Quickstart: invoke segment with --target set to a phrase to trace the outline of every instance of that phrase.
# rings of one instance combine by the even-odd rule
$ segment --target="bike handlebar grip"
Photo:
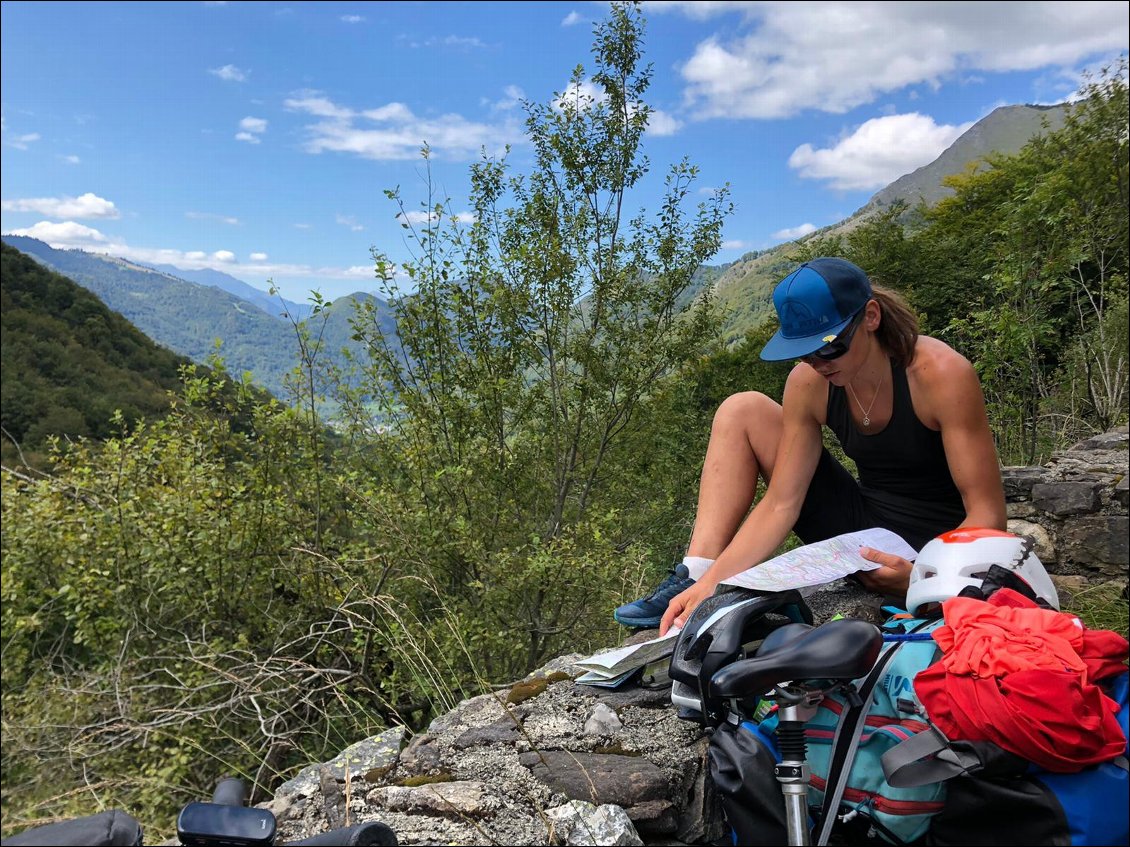
[[[398,842],[394,831],[384,823],[376,822],[368,822],[334,830],[301,840],[286,842],[277,847],[298,847],[298,845],[320,845],[324,847],[398,847]]]
[[[220,781],[215,788],[212,799],[214,804],[244,807],[247,797],[247,788],[243,780],[231,776]]]

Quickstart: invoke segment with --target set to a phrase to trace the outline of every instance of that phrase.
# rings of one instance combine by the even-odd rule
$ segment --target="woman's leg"
[[[614,618],[623,625],[638,628],[657,627],[672,597],[691,586],[730,542],[750,509],[755,495],[759,476],[768,480],[772,475],[782,428],[782,409],[775,401],[758,392],[746,392],[726,398],[715,414],[702,473],[695,523],[686,557],[651,594],[616,608]]]
[[[699,496],[695,522],[687,552],[687,556],[716,559],[733,538],[753,503],[759,477],[769,480],[772,475],[782,430],[782,410],[780,405],[760,392],[744,392],[728,397],[719,407],[714,418],[700,482]]]

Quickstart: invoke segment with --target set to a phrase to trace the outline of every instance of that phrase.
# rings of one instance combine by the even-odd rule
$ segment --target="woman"
[[[698,603],[712,594],[720,582],[769,558],[792,530],[807,544],[871,526],[889,528],[917,549],[939,534],[963,525],[1005,529],[1006,513],[999,466],[978,379],[969,361],[941,341],[918,334],[917,320],[900,296],[871,284],[863,270],[841,258],[821,258],[805,263],[778,284],[773,296],[781,326],[760,354],[767,361],[798,359],[786,382],[782,405],[755,391],[730,396],[716,413],[702,473],[696,521],[685,561],[654,595],[616,609],[616,619],[628,626],[655,626],[657,610],[666,606],[658,623],[662,635],[673,625],[682,626]],[[905,595],[911,563],[899,557],[864,547],[861,555],[881,567],[857,575],[867,588],[886,595]],[[824,424],[832,430],[859,471],[858,483],[821,445]],[[769,483],[765,495],[750,512],[759,476]]]

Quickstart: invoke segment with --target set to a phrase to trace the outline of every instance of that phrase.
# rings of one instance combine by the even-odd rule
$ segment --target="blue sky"
[[[419,147],[432,146],[432,179],[464,211],[470,161],[510,143],[514,171],[528,171],[532,155],[523,140],[521,99],[545,103],[565,87],[575,64],[591,69],[592,27],[608,7],[596,2],[382,2],[378,3],[194,2],[3,2],[2,7],[2,147],[0,231],[35,236],[55,246],[104,252],[144,263],[217,268],[264,290],[271,279],[293,300],[316,288],[329,298],[374,287],[370,247],[404,259],[403,233],[383,190],[399,186],[411,209],[426,198]],[[1096,70],[1128,49],[1128,2],[656,2],[646,3],[646,57],[655,67],[647,102],[656,110],[644,144],[654,175],[633,199],[633,207],[654,207],[654,190],[667,167],[684,156],[700,166],[703,190],[729,182],[736,206],[715,264],[781,243],[847,217],[886,184],[932,160],[969,126],[1002,104],[1063,102],[1077,90],[1084,69]]]

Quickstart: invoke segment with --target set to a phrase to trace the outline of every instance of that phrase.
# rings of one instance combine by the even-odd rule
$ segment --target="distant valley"
[[[96,294],[100,300],[158,343],[176,353],[202,364],[217,351],[235,376],[248,371],[254,381],[284,401],[287,396],[285,378],[299,362],[294,325],[279,317],[286,311],[297,320],[307,318],[312,307],[275,298],[228,275],[213,271],[184,271],[169,267],[154,269],[122,259],[78,250],[59,250],[32,238],[4,235],[2,241]],[[353,301],[371,298],[383,326],[394,332],[389,304],[372,295],[360,293],[336,300],[323,333],[326,355],[341,362],[341,347],[355,346],[348,320],[353,313]]]
[[[233,375],[250,374],[253,381],[284,401],[290,400],[285,381],[300,359],[293,321],[308,319],[312,307],[275,297],[216,269],[186,270],[167,265],[151,268],[123,259],[76,250],[59,250],[33,238],[5,235],[2,240],[46,267],[78,283],[160,345],[177,354],[202,364],[217,351]],[[942,180],[973,166],[988,153],[1013,154],[1046,126],[1052,130],[1063,125],[1066,107],[1011,106],[999,108],[974,125],[932,163],[891,183],[848,219],[815,232],[811,237],[835,236],[900,203],[932,205],[949,192]],[[723,311],[725,337],[732,342],[771,316],[771,287],[789,270],[796,241],[749,254],[734,263],[701,267],[681,301],[685,304],[709,288]],[[371,301],[379,326],[388,338],[395,339],[396,329],[390,304],[370,294],[359,293],[336,300],[324,326],[317,326],[326,359],[344,365],[343,348],[357,349],[349,322],[356,301]]]

